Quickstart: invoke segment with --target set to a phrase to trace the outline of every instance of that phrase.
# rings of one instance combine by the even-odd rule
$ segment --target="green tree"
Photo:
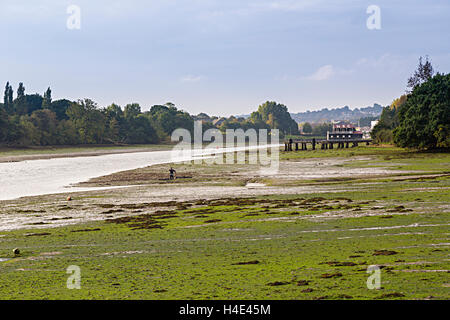
[[[119,105],[113,103],[104,110],[106,116],[107,126],[107,136],[110,142],[117,144],[117,143],[121,143],[125,142],[126,136],[127,126],[125,118],[124,113]]]
[[[47,109],[42,110],[38,110],[34,111],[30,117],[30,121],[39,132],[39,145],[48,145],[57,144],[56,133],[57,121],[55,113]]]
[[[390,105],[384,108],[381,115],[377,125],[373,129],[371,133],[372,139],[374,139],[376,143],[393,143],[393,130],[398,126],[399,122],[398,115],[399,115],[399,111],[408,99],[408,95],[403,95],[393,101]]]
[[[268,101],[258,107],[258,111],[252,113],[250,118],[254,121],[263,121],[267,123],[272,129],[279,129],[281,133],[286,134],[291,134],[293,135],[298,134],[298,125],[291,117],[288,111],[286,106],[275,102]]]
[[[429,60],[428,56],[426,56],[425,64],[424,62],[423,64],[423,59],[421,56],[419,59],[419,64],[416,71],[414,73],[408,80],[407,87],[407,92],[411,92],[416,87],[432,78],[434,74],[434,70],[430,61]]]
[[[49,87],[44,94],[42,105],[42,109],[50,109],[51,107],[52,99],[51,95],[51,91],[50,87]]]
[[[89,99],[84,99],[72,104],[67,110],[67,115],[77,130],[81,142],[85,144],[94,144],[103,143],[106,123],[104,114],[97,108],[97,104],[93,101]]]
[[[23,97],[24,97],[25,93],[25,88],[22,82],[21,83],[20,81],[19,86],[17,90],[17,99],[19,99]]]
[[[193,130],[194,121],[192,117],[186,112],[179,110],[171,104],[167,104],[170,106],[155,105],[151,107],[150,111],[145,113],[145,116],[149,118],[151,123],[153,127],[156,131],[158,135],[160,140],[168,140],[171,135],[173,131],[179,128],[183,128],[189,130],[192,134]]]
[[[0,106],[0,143],[5,143],[6,141],[8,131],[9,127],[9,120],[8,115],[4,109],[3,106]]]
[[[126,140],[124,140],[128,143],[158,143],[158,137],[156,132],[152,126],[150,121],[144,114],[140,114],[133,118],[127,119],[129,130],[127,131]]]
[[[20,117],[17,115],[11,115],[13,116],[9,116],[7,122],[6,135],[4,138],[4,143],[12,146],[19,145],[19,141],[22,135],[20,124]]]
[[[3,105],[6,110],[8,106],[8,98],[9,86],[9,82],[7,82],[5,87],[4,94],[4,101]]]
[[[326,137],[328,131],[330,131],[331,133],[333,125],[330,123],[323,123],[321,124],[315,125],[312,132],[314,136],[317,136]]]
[[[4,106],[5,110],[9,113],[12,113],[13,111],[13,90],[9,83],[9,82],[6,83],[4,94]]]
[[[391,144],[393,141],[393,130],[389,129],[381,129],[374,135],[374,139],[375,143],[380,144]]]
[[[61,100],[52,101],[49,109],[55,113],[57,117],[58,120],[67,120],[68,118],[67,114],[66,113],[67,110],[73,102],[69,100],[65,99],[61,99]]]
[[[135,118],[140,114],[141,114],[141,109],[140,105],[136,103],[131,103],[133,104],[127,104],[124,109],[124,115],[126,119],[130,119]]]
[[[20,135],[16,140],[15,138],[15,145],[21,146],[40,145],[41,139],[41,133],[38,128],[34,125],[29,116],[21,116],[19,121]]]
[[[394,140],[396,144],[402,147],[425,149],[446,148],[450,147],[450,74],[444,75],[439,73],[421,85],[416,86],[400,109],[398,116],[399,125],[394,131]]]
[[[21,97],[14,100],[14,112],[18,115],[30,115],[35,111],[41,109],[43,99],[41,95],[37,94],[34,94],[30,95],[25,95]]]
[[[303,129],[303,133],[309,134],[313,132],[313,129],[310,123],[306,122],[303,126],[302,131]]]
[[[78,144],[82,143],[76,127],[72,121],[70,120],[61,120],[58,124],[56,129],[57,143],[61,145],[71,145]]]

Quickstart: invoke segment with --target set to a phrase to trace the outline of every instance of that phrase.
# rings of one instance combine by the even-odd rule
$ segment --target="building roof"
[[[352,128],[356,127],[352,124],[348,123],[341,123],[333,125],[334,128]]]

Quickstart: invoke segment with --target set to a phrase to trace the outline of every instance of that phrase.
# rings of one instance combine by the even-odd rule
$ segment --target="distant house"
[[[374,120],[376,121],[371,121],[371,130],[373,130],[373,129],[379,122],[379,120]]]
[[[199,113],[198,115],[194,116],[193,117],[195,121],[201,121],[203,123],[211,122],[211,119],[207,114],[203,113]]]
[[[361,131],[363,135],[363,139],[368,140],[372,139],[371,138],[371,127],[367,126],[366,127],[356,128],[357,131]]]
[[[219,118],[213,121],[213,125],[217,127],[221,126],[226,120],[226,118],[222,117],[220,118]]]
[[[357,140],[361,140],[363,137],[363,132],[356,129],[356,128],[353,124],[346,122],[339,122],[335,124],[333,124],[333,127],[332,132],[327,131],[327,140],[330,141],[338,141]]]

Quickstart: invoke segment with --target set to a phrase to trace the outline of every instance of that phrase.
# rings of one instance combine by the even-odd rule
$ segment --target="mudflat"
[[[449,299],[449,262],[448,256],[450,225],[450,153],[419,153],[391,147],[363,147],[350,149],[281,153],[280,171],[274,176],[261,176],[258,165],[211,165],[186,163],[174,164],[179,179],[169,182],[167,165],[160,165],[118,173],[84,182],[83,186],[115,186],[119,189],[30,197],[0,202],[0,299],[40,298],[59,299],[358,299]],[[71,265],[78,265],[81,271],[81,290],[68,290],[66,284],[68,275],[65,270]],[[372,290],[367,288],[368,266],[379,266],[381,274],[381,288]],[[20,248],[20,255],[12,254],[14,248]]]

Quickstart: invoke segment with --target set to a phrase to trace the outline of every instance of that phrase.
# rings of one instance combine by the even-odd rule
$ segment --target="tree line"
[[[51,88],[47,89],[43,95],[37,94],[26,94],[24,83],[19,83],[15,99],[13,89],[9,82],[5,85],[3,104],[0,103],[0,145],[27,147],[27,146],[68,145],[93,144],[150,144],[168,142],[173,131],[178,128],[184,128],[192,132],[197,117],[177,108],[173,103],[152,106],[149,111],[143,112],[141,106],[134,102],[122,107],[114,103],[106,107],[100,107],[94,101],[87,99],[72,101],[65,99],[53,100]],[[260,106],[250,119],[236,118],[232,116],[215,125],[212,120],[217,118],[204,115],[210,121],[203,121],[203,130],[217,128],[224,132],[228,129],[279,129],[282,135],[299,132],[297,125],[290,116],[286,106],[273,102],[266,102]]]
[[[43,95],[37,94],[25,94],[25,86],[20,82],[17,91],[17,96],[13,100],[13,90],[8,81],[5,88],[3,104],[0,104],[0,143],[4,145],[17,146],[75,145],[82,144],[135,144],[156,143],[168,140],[172,131],[177,128],[181,127],[193,130],[193,119],[189,114],[176,108],[173,104],[156,105],[146,112],[142,112],[140,105],[136,103],[128,104],[123,108],[114,103],[104,108],[99,107],[94,101],[87,99],[72,101],[66,99],[52,100],[52,93],[49,87]]]
[[[412,76],[408,79],[408,83],[406,93],[393,101],[391,105],[383,109],[379,122],[374,128],[372,132],[372,136],[377,143],[394,143],[398,146],[403,147],[422,149],[450,148],[450,74],[435,74],[431,63],[427,56],[424,62],[421,56],[417,69]]]

